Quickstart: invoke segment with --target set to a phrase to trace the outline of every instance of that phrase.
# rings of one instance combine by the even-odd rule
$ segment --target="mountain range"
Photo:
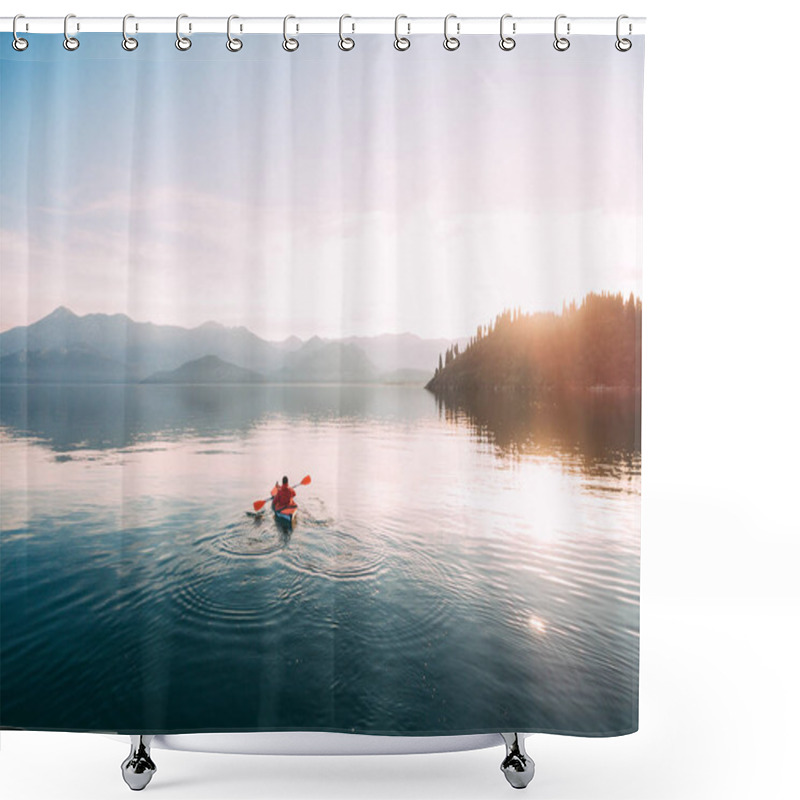
[[[138,322],[123,314],[91,314],[79,316],[63,306],[31,325],[15,327],[0,334],[0,381],[6,383],[252,383],[268,382],[409,383],[423,385],[432,376],[440,354],[455,342],[445,339],[423,339],[410,333],[336,339],[312,338],[304,342],[295,336],[279,341],[266,341],[244,327],[227,327],[211,321],[194,328]]]

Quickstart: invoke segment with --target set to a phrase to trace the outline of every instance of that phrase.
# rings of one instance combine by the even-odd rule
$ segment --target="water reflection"
[[[311,422],[336,420],[340,422],[369,419],[413,420],[430,412],[431,398],[419,387],[365,387],[353,385],[273,385],[267,386],[233,385],[217,386],[151,385],[7,385],[0,387],[0,424],[15,437],[32,437],[58,451],[124,448],[137,443],[156,440],[176,441],[191,437],[204,438],[245,434],[264,421],[286,416]]]
[[[556,402],[532,403],[501,393],[456,399],[441,395],[435,397],[440,418],[452,424],[468,427],[476,438],[494,446],[500,455],[514,457],[552,453],[578,456],[588,471],[595,472],[617,462],[627,471],[637,469],[641,447],[641,395],[637,392],[586,392],[565,397]]]
[[[116,449],[155,440],[178,441],[188,437],[207,438],[242,435],[271,420],[288,417],[314,423],[377,420],[412,423],[435,418],[434,407],[440,420],[468,428],[472,436],[495,447],[498,454],[507,457],[553,453],[578,456],[587,469],[593,471],[616,461],[629,470],[639,466],[641,402],[639,393],[583,393],[552,404],[528,404],[502,394],[458,400],[433,395],[416,387],[368,387],[348,385],[194,386],[148,385],[10,385],[0,387],[0,424],[14,437],[32,437],[58,451]]]

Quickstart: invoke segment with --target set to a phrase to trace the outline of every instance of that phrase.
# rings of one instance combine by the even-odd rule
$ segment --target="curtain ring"
[[[26,18],[23,15],[19,14],[13,17],[12,28],[13,37],[12,44],[13,48],[17,51],[24,51],[28,46],[29,42],[25,39],[18,36],[17,31],[17,20]]]
[[[122,41],[121,45],[125,50],[130,52],[136,50],[139,44],[137,39],[127,35],[127,20],[135,18],[133,14],[128,14],[123,17],[122,26]]]
[[[232,15],[228,17],[227,26],[227,38],[226,47],[231,52],[237,52],[242,49],[243,43],[241,39],[232,37],[231,30],[231,22],[235,19],[239,19],[238,15]]]
[[[64,38],[63,47],[69,51],[77,50],[80,44],[79,40],[75,37],[70,36],[68,32],[68,21],[72,18],[76,18],[76,14],[66,14],[64,21]]]
[[[411,45],[410,39],[405,37],[400,37],[399,32],[399,21],[402,19],[408,19],[406,15],[402,14],[395,17],[395,36],[394,47],[399,51],[404,51],[409,49]],[[410,34],[410,23],[407,23],[408,34]]]
[[[499,45],[502,50],[507,51],[513,50],[516,45],[515,39],[511,36],[506,36],[504,32],[504,24],[506,19],[512,19],[512,14],[505,14],[501,16],[500,23],[500,40]],[[515,32],[515,23],[512,27],[512,31]]]
[[[444,20],[444,38],[443,47],[449,51],[454,51],[458,49],[460,45],[460,40],[455,36],[450,36],[448,32],[448,24],[450,19],[457,19],[456,14],[448,14]],[[460,23],[457,23],[456,30],[457,35],[460,31]]]
[[[620,24],[623,19],[629,19],[628,15],[621,15],[617,18],[616,25],[616,37],[615,48],[621,52],[626,52],[631,49],[632,43],[630,39],[626,38],[621,38],[620,33]],[[629,30],[629,34],[633,31],[630,22],[628,26]]]
[[[345,14],[339,18],[339,39],[338,46],[343,51],[349,51],[353,49],[355,45],[354,39],[349,37],[344,37],[343,32],[343,24],[345,19],[352,19],[351,15]],[[355,24],[351,22],[353,33],[355,29]]]
[[[284,18],[283,29],[283,36],[284,40],[282,44],[283,49],[289,52],[295,52],[299,47],[299,41],[295,38],[288,38],[288,20],[297,18],[292,15],[288,15]]]
[[[567,19],[567,15],[560,14],[555,17],[554,26],[554,35],[555,39],[553,44],[554,48],[560,52],[566,51],[570,46],[570,41],[565,37],[559,36],[558,25],[560,19]],[[566,32],[568,36],[570,32],[570,23],[567,22]]]
[[[187,14],[179,14],[176,19],[176,40],[175,44],[176,48],[182,51],[188,50],[192,45],[192,41],[187,37],[182,36],[180,29],[180,25],[181,19],[189,18]]]

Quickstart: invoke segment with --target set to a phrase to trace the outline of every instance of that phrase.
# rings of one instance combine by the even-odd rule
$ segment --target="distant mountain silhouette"
[[[380,372],[387,373],[405,369],[423,370],[430,373],[436,365],[439,354],[455,343],[452,339],[423,339],[415,334],[404,333],[402,334],[387,334],[371,337],[350,337],[340,340],[346,344],[353,344],[360,348]],[[465,337],[456,341],[463,347],[469,340]]]
[[[22,350],[0,358],[0,383],[124,383],[128,378],[125,366],[105,357],[93,348],[79,345],[71,348],[52,348],[33,351]]]
[[[278,349],[287,352],[292,352],[299,349],[303,346],[303,342],[298,336],[291,336],[281,341],[273,343]]]
[[[209,355],[215,355],[224,360],[258,372],[264,372],[281,367],[283,357],[279,349],[242,327],[227,328],[216,323],[207,323],[191,330],[175,326],[135,322],[125,315],[92,314],[79,316],[62,306],[48,316],[29,326],[15,328],[0,334],[0,357],[20,351],[92,349],[104,358],[124,365],[129,380],[140,380],[157,371],[175,369],[187,362]]]
[[[354,345],[340,342],[326,342],[315,336],[301,348],[292,354],[283,368],[270,374],[270,379],[285,382],[320,382],[369,383],[378,380],[378,372],[362,350]]]
[[[216,356],[206,356],[187,363],[175,370],[158,372],[144,380],[143,383],[192,384],[247,383],[265,383],[268,379],[262,374],[228,363]]]
[[[183,382],[256,381],[248,372],[270,381],[295,382],[362,382],[423,383],[421,370],[430,374],[440,351],[452,343],[447,339],[426,340],[409,333],[332,340],[313,337],[304,343],[294,335],[277,342],[267,342],[243,327],[227,327],[212,321],[193,328],[137,322],[122,314],[91,314],[79,316],[62,306],[37,322],[0,333],[0,381],[11,383],[44,382],[53,383],[171,381]],[[241,373],[227,372],[207,356],[245,371]]]

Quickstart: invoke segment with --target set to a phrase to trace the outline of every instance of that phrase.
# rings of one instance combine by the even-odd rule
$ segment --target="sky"
[[[170,34],[141,35],[137,51],[123,51],[117,34],[86,34],[78,51],[66,52],[61,35],[31,35],[28,51],[16,53],[4,33],[0,38],[0,257],[0,330],[32,323],[63,304],[79,314],[124,312],[136,320],[193,327],[211,319],[227,326],[242,325],[267,339],[411,332],[426,337],[466,336],[506,307],[551,311],[592,291],[641,292],[641,113],[643,46],[621,55],[609,36],[574,36],[569,52],[557,53],[549,36],[525,36],[509,54],[497,47],[497,36],[470,36],[451,54],[434,35],[416,35],[408,52],[398,53],[386,35],[361,35],[353,52],[340,52],[335,35],[305,35],[297,53],[283,52],[280,35],[250,35],[239,54],[226,51],[224,34],[195,35],[191,50],[179,53]]]

